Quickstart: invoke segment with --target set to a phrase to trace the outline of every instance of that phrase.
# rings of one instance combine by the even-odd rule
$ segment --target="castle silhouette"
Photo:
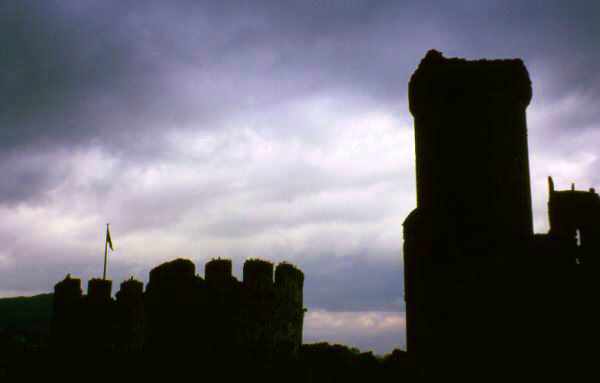
[[[68,276],[54,287],[54,317],[52,325],[52,348],[62,351],[90,349],[96,351],[133,351],[181,353],[228,358],[248,356],[262,360],[292,358],[296,357],[302,342],[303,319],[305,310],[303,306],[303,272],[289,263],[279,263],[275,269],[272,263],[257,259],[246,260],[243,267],[243,281],[238,281],[232,274],[232,261],[225,259],[213,259],[205,264],[205,278],[196,275],[194,262],[184,259],[177,259],[158,266],[151,270],[149,280],[145,290],[142,282],[132,279],[122,282],[114,300],[111,295],[112,281],[92,278],[88,283],[87,295],[82,295],[81,280]]]
[[[556,190],[550,176],[548,209],[550,228],[548,234],[533,234],[527,134],[526,111],[532,96],[531,81],[522,60],[469,60],[443,57],[441,53],[430,50],[409,80],[409,108],[414,118],[417,188],[417,208],[410,213],[404,223],[404,266],[407,325],[407,350],[416,361],[422,374],[428,377],[487,378],[504,374],[526,373],[541,376],[573,375],[590,369],[586,359],[594,357],[599,317],[594,304],[598,289],[598,258],[600,250],[600,199],[594,190]]]

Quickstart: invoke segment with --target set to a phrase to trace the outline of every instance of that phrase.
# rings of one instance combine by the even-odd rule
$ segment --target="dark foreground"
[[[383,357],[377,357],[370,353],[361,353],[357,350],[340,345],[332,345],[325,343],[302,345],[299,357],[293,360],[272,360],[268,362],[247,356],[242,361],[237,358],[215,360],[208,356],[195,355],[192,349],[181,355],[170,350],[155,354],[127,353],[108,353],[80,352],[76,350],[72,353],[58,355],[47,350],[41,350],[32,352],[4,350],[0,364],[0,380],[11,381],[33,378],[58,379],[66,377],[112,379],[188,379],[217,378],[222,381],[271,382],[372,382],[400,379],[406,381],[414,381],[414,375],[405,352],[397,350]]]

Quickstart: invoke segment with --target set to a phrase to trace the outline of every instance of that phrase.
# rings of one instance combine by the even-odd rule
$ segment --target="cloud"
[[[387,354],[395,348],[406,349],[405,331],[406,323],[404,313],[374,311],[356,312],[331,312],[319,310],[306,313],[305,322],[305,330],[304,343],[320,342],[339,343],[358,348],[362,351],[371,350],[380,355]]]

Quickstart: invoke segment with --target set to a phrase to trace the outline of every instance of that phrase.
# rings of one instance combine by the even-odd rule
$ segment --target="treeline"
[[[378,356],[370,352],[361,352],[357,349],[337,344],[319,343],[302,345],[298,357],[293,360],[272,360],[268,362],[250,359],[238,360],[234,357],[224,360],[212,360],[210,356],[194,354],[194,350],[164,350],[164,353],[86,353],[78,354],[76,349],[69,355],[57,355],[48,349],[40,349],[39,344],[45,344],[39,334],[28,339],[35,341],[38,345],[26,345],[25,338],[21,336],[13,337],[11,349],[4,348],[0,353],[0,379],[46,378],[58,378],[69,375],[86,375],[92,372],[95,377],[109,378],[114,377],[140,378],[147,379],[159,377],[170,379],[193,377],[219,377],[226,381],[241,379],[249,381],[299,383],[374,382],[392,381],[398,379],[411,382],[416,380],[414,369],[406,352],[397,349],[384,356]]]
[[[297,383],[362,382],[376,382],[401,379],[415,381],[414,370],[406,351],[396,350],[384,356],[375,355],[371,352],[361,352],[357,349],[338,344],[318,343],[302,345],[297,356],[292,359],[275,358],[267,360],[246,355],[240,359],[238,350],[231,350],[225,357],[202,354],[195,348],[161,350],[152,354],[146,352],[128,353],[120,352],[94,353],[94,344],[84,350],[76,349],[67,355],[63,353],[59,354],[50,347],[50,332],[52,293],[31,297],[0,299],[0,381],[11,381],[33,377],[50,378],[75,375],[113,378],[120,377],[147,378],[163,377],[168,379],[190,377],[220,377],[225,381],[240,379],[248,381]]]
[[[379,382],[392,381],[398,379],[412,379],[416,378],[412,364],[406,352],[396,349],[382,357],[375,355],[371,352],[361,352],[357,349],[337,344],[332,345],[327,343],[316,343],[302,345],[300,356],[300,362],[302,369],[306,374],[306,382]]]

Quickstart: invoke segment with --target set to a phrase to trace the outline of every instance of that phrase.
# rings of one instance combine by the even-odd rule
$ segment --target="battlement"
[[[279,290],[285,289],[288,290],[298,291],[301,293],[303,287],[304,279],[304,273],[299,269],[295,266],[287,262],[283,262],[278,264],[275,270],[275,287]]]
[[[595,188],[590,188],[587,190],[577,190],[574,183],[572,184],[570,189],[556,190],[552,177],[548,177],[549,198],[557,198],[567,200],[573,200],[573,203],[584,204],[595,204],[600,202],[600,196],[596,193]]]
[[[166,262],[154,268],[150,272],[149,285],[171,283],[181,279],[193,279],[196,273],[195,265],[191,260],[179,258],[172,261]]]
[[[144,287],[142,282],[134,279],[131,277],[130,279],[125,281],[121,283],[120,288],[116,295],[117,301],[122,301],[141,300],[143,297],[143,291]]]
[[[65,278],[65,279],[57,283],[54,288],[54,297],[55,302],[67,302],[79,300],[82,297],[81,280],[77,278],[71,278],[69,273]]]
[[[108,280],[98,279],[92,279],[88,281],[88,288],[87,295],[88,299],[97,302],[108,301],[111,299],[112,289],[112,281]]]
[[[302,306],[304,275],[300,269],[288,263],[280,263],[274,272],[274,264],[265,260],[253,259],[247,260],[243,267],[243,284],[232,276],[232,261],[228,259],[212,259],[205,264],[205,280],[195,274],[196,267],[192,261],[185,259],[176,259],[157,266],[150,271],[149,281],[145,291],[143,283],[132,278],[121,283],[115,301],[111,297],[111,280],[91,279],[88,284],[88,296],[81,296],[80,280],[68,277],[56,285],[56,339],[68,339],[68,347],[77,347],[79,343],[84,341],[105,350],[174,350],[193,349],[198,353],[230,355],[231,349],[256,355],[295,355],[301,344],[304,310]],[[69,306],[63,305],[70,300],[76,303]]]
[[[291,283],[302,285],[304,280],[304,276],[303,272],[294,265],[286,262],[281,262],[283,263],[278,264],[275,271],[275,285],[285,285]]]
[[[213,259],[205,264],[205,281],[211,285],[222,285],[231,282],[232,278],[232,264],[231,260],[218,258],[219,259]]]
[[[303,310],[303,293],[304,275],[302,271],[290,263],[283,262],[278,264],[275,271],[275,287],[282,304],[287,305],[292,305]]]
[[[273,263],[258,259],[249,259],[244,263],[243,270],[243,283],[245,287],[253,289],[262,290],[272,288],[274,284],[273,279]]]

